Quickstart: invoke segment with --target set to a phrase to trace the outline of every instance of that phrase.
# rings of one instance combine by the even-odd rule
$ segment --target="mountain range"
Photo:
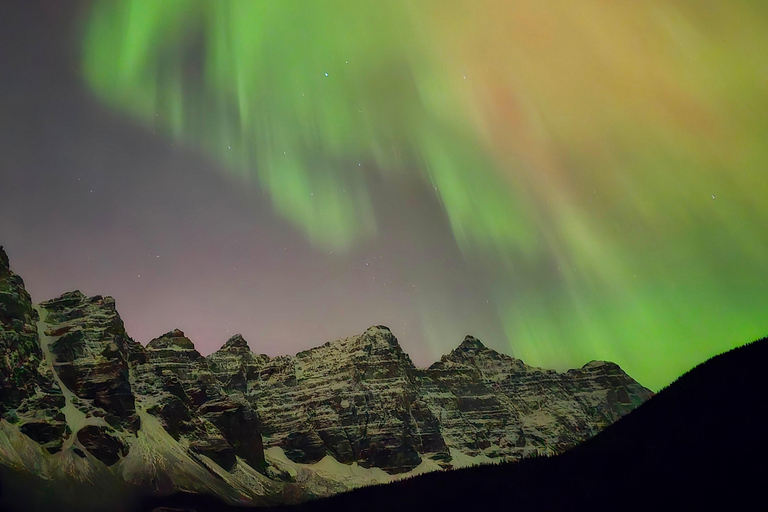
[[[423,473],[446,474],[451,470],[482,463],[506,463],[562,453],[588,440],[654,396],[613,363],[598,360],[564,373],[538,368],[491,349],[471,335],[429,368],[417,368],[387,326],[373,326],[360,335],[333,341],[295,355],[271,357],[254,353],[240,334],[232,337],[217,351],[204,358],[180,329],[173,330],[143,345],[129,338],[112,297],[86,296],[76,290],[35,305],[26,290],[22,279],[11,270],[7,255],[0,246],[0,489],[0,504],[10,509],[63,510],[134,510],[145,501],[171,495],[210,496],[229,505],[285,505],[330,496],[359,487],[401,481]]]
[[[582,510],[590,512],[668,510],[763,510],[765,501],[766,462],[768,458],[766,398],[768,394],[768,338],[763,338],[714,357],[692,369],[639,407],[592,438],[561,454],[549,457],[533,457],[514,462],[476,466],[448,472],[430,473],[385,485],[372,486],[294,506],[280,508],[280,512],[315,512],[363,509],[367,512],[443,510],[482,510],[507,509],[519,512]],[[210,502],[194,502],[178,495],[166,500],[147,501],[148,510],[157,505],[191,506],[196,510],[236,510]]]

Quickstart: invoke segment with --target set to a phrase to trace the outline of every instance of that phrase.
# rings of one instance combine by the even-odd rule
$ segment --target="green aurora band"
[[[487,270],[487,286],[515,356],[535,365],[563,368],[595,359],[614,360],[646,386],[658,389],[695,364],[717,353],[768,333],[768,143],[768,15],[761,2],[735,0],[727,9],[712,1],[655,1],[621,8],[603,0],[579,2],[554,1],[545,8],[526,1],[392,0],[376,1],[134,0],[95,2],[86,21],[82,71],[89,86],[103,101],[160,133],[216,156],[231,177],[256,191],[267,191],[275,211],[304,233],[318,249],[338,251],[341,257],[377,234],[377,218],[370,191],[370,176],[433,189],[464,257]]]

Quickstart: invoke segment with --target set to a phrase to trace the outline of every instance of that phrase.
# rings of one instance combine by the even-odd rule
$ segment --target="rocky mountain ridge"
[[[87,297],[77,290],[34,306],[21,278],[11,271],[6,253],[0,247],[0,343],[4,356],[0,371],[0,473],[26,476],[40,486],[87,489],[97,483],[125,494],[162,494],[180,490],[216,495],[231,503],[273,504],[294,502],[415,473],[563,451],[589,438],[653,395],[612,363],[594,362],[564,373],[536,368],[484,346],[481,341],[468,335],[458,347],[428,368],[417,368],[386,326],[373,326],[360,335],[330,342],[292,356],[271,357],[253,353],[241,335],[232,336],[218,351],[204,358],[180,329],[171,331],[142,346],[128,336],[111,297]]]
[[[375,325],[359,336],[333,341],[293,356],[271,357],[253,354],[240,335],[231,338],[223,348],[206,358],[212,371],[227,391],[241,393],[259,412],[266,446],[279,446],[294,462],[313,463],[329,455],[344,463],[358,462],[363,467],[379,467],[390,473],[408,472],[427,459],[443,467],[452,467],[452,452],[488,460],[515,460],[528,455],[558,453],[596,434],[650,397],[651,393],[631,379],[614,363],[594,361],[577,370],[561,373],[529,366],[518,360],[485,347],[481,341],[469,335],[456,349],[426,369],[416,368],[388,328]]]

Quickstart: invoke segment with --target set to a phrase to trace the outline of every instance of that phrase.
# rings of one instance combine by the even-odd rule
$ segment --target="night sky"
[[[768,334],[768,14],[768,4],[760,1],[655,0],[633,3],[608,1],[436,0],[193,1],[171,0],[72,2],[18,0],[0,4],[0,241],[36,302],[73,290],[113,296],[130,335],[143,343],[174,328],[182,328],[204,355],[218,349],[230,335],[240,331],[257,353],[291,354],[378,324],[388,325],[417,365],[428,365],[472,333],[491,347],[538,366],[563,369],[598,359],[613,360],[643,384],[656,390],[707,357]]]

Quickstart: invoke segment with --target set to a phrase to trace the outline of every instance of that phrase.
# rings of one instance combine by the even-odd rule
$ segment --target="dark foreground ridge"
[[[590,440],[559,456],[527,459],[520,462],[476,467],[449,472],[433,473],[386,485],[369,487],[296,506],[284,506],[267,509],[284,512],[362,510],[366,512],[420,510],[481,510],[485,507],[502,506],[516,511],[569,510],[747,510],[750,504],[763,502],[768,446],[765,441],[766,419],[765,405],[768,394],[768,337],[715,357],[689,371],[650,400]],[[161,506],[203,511],[245,509],[224,506],[213,499],[177,495],[164,499],[154,499],[143,502],[141,510],[152,510]]]

